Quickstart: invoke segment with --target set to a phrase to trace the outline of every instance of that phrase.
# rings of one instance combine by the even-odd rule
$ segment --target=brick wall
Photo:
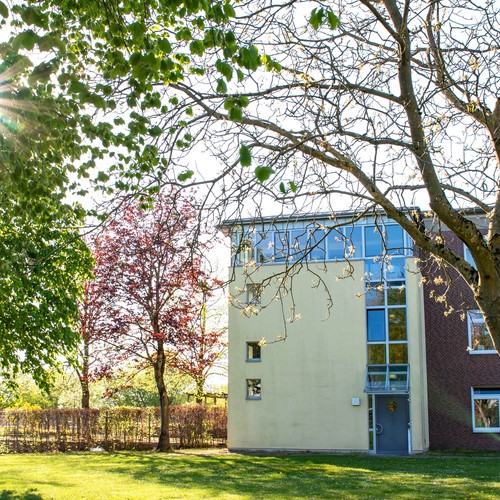
[[[438,295],[445,291],[446,285],[434,285],[434,278],[438,276],[446,277],[435,265],[423,264],[422,273],[427,279],[424,290],[429,416],[430,449],[500,450],[500,433],[473,433],[472,425],[471,387],[500,387],[500,357],[496,354],[468,354],[468,343],[467,319],[461,319],[461,312],[468,308],[475,309],[472,293],[459,275],[450,271],[451,285],[446,294],[448,304],[438,303],[429,295],[433,289]],[[450,234],[446,238],[447,244],[462,254],[462,242]],[[449,315],[444,314],[450,306],[455,310]]]

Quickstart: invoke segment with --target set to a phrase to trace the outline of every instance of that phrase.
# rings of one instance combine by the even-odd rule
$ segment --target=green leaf
[[[245,144],[241,145],[239,153],[240,161],[241,166],[246,167],[250,166],[252,161],[251,151],[250,150]]]
[[[336,14],[329,10],[327,12],[327,16],[329,27],[333,30],[334,30],[340,25],[340,21]]]
[[[32,50],[35,44],[38,40],[38,36],[32,30],[28,30],[23,32],[16,36],[13,42],[14,49],[15,48],[23,47],[27,50]]]
[[[6,4],[2,1],[0,1],[0,14],[3,18],[7,18],[9,15],[9,10]]]
[[[132,53],[129,59],[129,62],[133,67],[138,65],[140,62],[142,57],[140,52],[135,52],[133,53]]]
[[[172,47],[171,44],[168,39],[165,38],[158,41],[158,48],[162,51],[166,53],[170,53],[172,51]]]
[[[189,179],[194,175],[194,172],[192,170],[188,170],[178,175],[177,179],[181,182],[184,182]]]
[[[325,13],[323,8],[317,9],[316,8],[311,11],[311,15],[309,21],[309,22],[314,29],[317,31],[323,22],[324,17]]]
[[[232,107],[229,111],[229,116],[230,120],[237,122],[241,122],[243,119],[243,115],[242,108],[238,106],[234,106],[236,107]]]
[[[222,78],[218,78],[217,81],[216,92],[220,94],[226,94],[227,92],[227,86],[223,79]]]
[[[202,56],[204,54],[205,50],[205,46],[202,40],[195,40],[190,43],[189,49],[190,48],[191,53],[198,56]]]
[[[215,67],[219,73],[220,73],[225,77],[227,81],[231,81],[233,73],[233,69],[231,65],[226,62],[219,59],[215,62]]]
[[[238,63],[243,67],[252,71],[254,71],[260,66],[262,62],[257,47],[253,46],[246,47],[242,47],[239,52]]]
[[[285,185],[282,181],[279,185],[279,190],[284,194],[286,194],[286,190]]]
[[[227,17],[228,18],[233,18],[237,15],[236,14],[234,9],[230,3],[225,3],[223,7],[224,13]]]
[[[269,179],[270,177],[274,172],[274,170],[270,167],[263,166],[259,166],[258,168],[257,166],[254,172],[255,176],[258,180],[258,181],[262,183]]]
[[[292,192],[295,193],[296,193],[298,188],[296,184],[292,181],[289,181],[289,185]]]

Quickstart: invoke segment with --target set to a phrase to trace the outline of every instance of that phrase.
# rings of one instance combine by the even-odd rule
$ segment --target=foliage
[[[0,481],[6,497],[23,498],[93,499],[99,491],[104,498],[118,498],[243,499],[260,497],[281,500],[286,492],[287,499],[319,498],[324,499],[347,498],[469,498],[494,499],[498,497],[498,460],[494,458],[434,456],[420,459],[415,457],[376,457],[349,455],[293,455],[270,456],[227,454],[214,454],[207,449],[199,455],[178,453],[165,456],[139,452],[58,454],[0,455]]]
[[[41,389],[36,383],[31,376],[22,374],[17,376],[14,380],[15,387],[10,387],[5,383],[0,385],[0,408],[36,408],[40,409],[65,407],[72,408],[78,405],[77,395],[78,391],[78,384],[74,376],[70,373],[64,371],[51,373],[50,386],[48,389]]]
[[[83,212],[79,206],[65,202],[67,176],[65,170],[59,162],[59,149],[64,142],[71,143],[74,138],[67,134],[62,108],[57,112],[50,102],[41,103],[31,97],[28,89],[14,89],[17,74],[12,68],[17,62],[6,59],[0,66],[4,82],[0,90],[2,105],[0,116],[0,256],[2,263],[0,270],[0,376],[12,380],[18,372],[31,373],[40,384],[47,385],[50,376],[46,369],[57,364],[60,355],[71,356],[78,337],[75,328],[77,317],[76,301],[81,292],[81,283],[89,277],[92,260],[87,248],[80,238],[79,229],[83,219]]]
[[[115,366],[126,359],[130,368],[133,362],[138,370],[148,366],[153,369],[162,413],[162,429],[160,435],[159,449],[169,449],[168,434],[169,403],[165,376],[182,346],[200,348],[199,338],[193,336],[193,326],[202,309],[204,296],[208,297],[215,283],[202,268],[203,253],[209,247],[196,239],[196,211],[193,199],[172,192],[157,195],[153,207],[143,207],[138,203],[131,204],[121,213],[109,222],[106,229],[96,240],[93,246],[100,297],[112,307],[105,319],[105,327],[95,329],[100,341],[107,345],[108,363]]]
[[[0,447],[7,452],[37,452],[83,450],[98,446],[108,449],[151,449],[159,437],[160,425],[160,407],[138,408],[123,407],[109,409],[34,409],[4,410],[0,411]],[[171,431],[172,445],[183,448],[211,446],[225,443],[227,428],[227,411],[223,408],[192,405],[171,407]]]
[[[200,0],[165,2],[70,2],[22,2],[12,8],[18,29],[5,54],[48,48],[52,57],[34,68],[30,76],[35,95],[61,100],[61,107],[72,107],[77,117],[72,126],[95,145],[77,142],[80,151],[93,157],[80,168],[83,176],[99,157],[109,157],[111,168],[98,173],[96,178],[113,183],[104,190],[122,189],[128,192],[152,192],[164,183],[206,183],[208,194],[204,206],[209,214],[258,213],[266,196],[286,212],[331,211],[334,222],[336,207],[347,204],[359,214],[382,212],[400,224],[418,245],[446,267],[454,267],[471,288],[497,346],[500,342],[500,252],[498,166],[500,159],[500,102],[498,95],[499,10],[495,2],[480,4],[457,0],[400,3],[396,1],[340,0],[326,4],[320,1],[262,2],[255,16],[256,2],[205,2]],[[185,166],[186,151],[201,141],[219,157],[216,172],[207,172],[204,161],[198,172]],[[477,266],[446,245],[439,230],[447,225],[468,248]],[[426,221],[411,208],[416,203],[431,207]],[[103,120],[106,113],[114,120]]]

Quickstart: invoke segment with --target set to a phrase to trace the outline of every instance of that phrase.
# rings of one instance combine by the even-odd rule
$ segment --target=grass
[[[402,458],[344,455],[312,455],[248,456],[233,454],[194,455],[183,453],[159,454],[144,452],[122,452],[116,453],[29,454],[23,455],[0,455],[0,500],[17,499],[29,500],[46,499],[205,499],[279,499],[376,498],[453,498],[500,499],[500,457],[442,457],[432,456],[425,458],[410,457]]]

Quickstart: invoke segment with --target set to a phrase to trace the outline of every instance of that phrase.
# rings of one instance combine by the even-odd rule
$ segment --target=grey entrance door
[[[377,395],[375,399],[376,423],[376,445],[377,453],[387,453],[404,454],[408,453],[408,436],[409,420],[408,399],[408,395]]]

